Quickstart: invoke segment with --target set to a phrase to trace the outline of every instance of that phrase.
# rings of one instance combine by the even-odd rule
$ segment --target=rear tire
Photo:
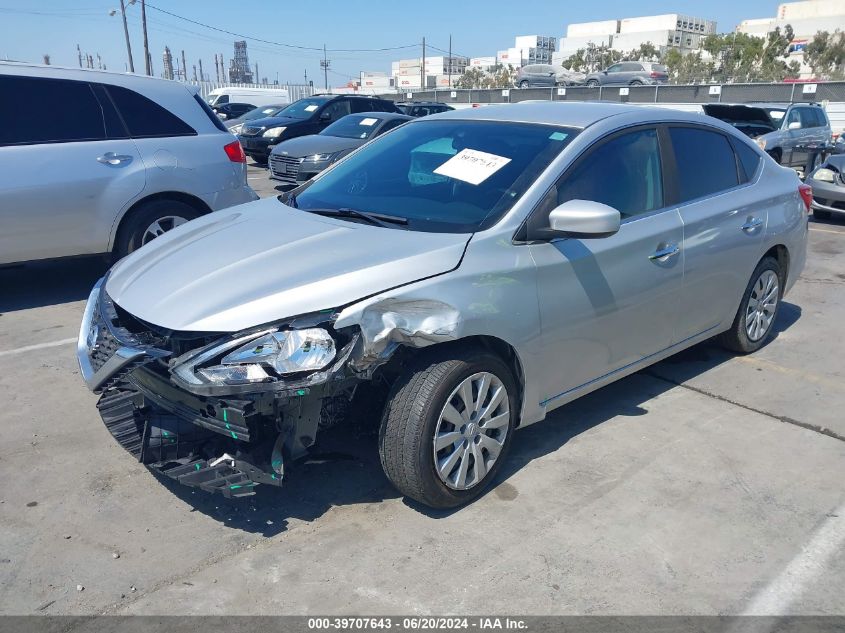
[[[160,234],[202,215],[196,208],[184,202],[176,200],[160,199],[143,203],[133,210],[131,216],[125,220],[120,229],[114,251],[115,257],[119,259],[136,250],[153,239]]]
[[[643,82],[638,80],[632,80],[629,85],[632,86],[642,86],[643,84]]]
[[[781,164],[782,154],[781,150],[779,149],[774,149],[776,150],[767,151],[765,152],[774,159],[776,163]]]
[[[717,342],[727,349],[742,354],[748,354],[761,348],[770,338],[778,313],[783,292],[784,271],[782,271],[778,261],[771,257],[765,257],[755,269],[742,297],[740,305],[730,329],[716,337]]]
[[[597,87],[599,86],[599,82],[595,79],[591,79],[586,82],[586,86],[593,88]]]
[[[401,493],[432,508],[449,508],[465,504],[482,494],[492,481],[507,456],[518,415],[517,387],[509,368],[498,356],[482,349],[449,347],[421,354],[395,384],[387,400],[379,433],[379,451],[382,465],[388,478]],[[478,406],[464,406],[467,397]],[[436,449],[435,438],[441,439]]]

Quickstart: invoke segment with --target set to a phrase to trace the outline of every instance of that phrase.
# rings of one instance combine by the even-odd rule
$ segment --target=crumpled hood
[[[428,233],[387,228],[321,216],[287,207],[274,198],[266,199],[215,212],[173,229],[117,263],[110,272],[106,285],[107,294],[122,308],[138,318],[164,328],[183,331],[232,332],[294,316],[348,304],[379,292],[449,271],[458,266],[470,234]]]

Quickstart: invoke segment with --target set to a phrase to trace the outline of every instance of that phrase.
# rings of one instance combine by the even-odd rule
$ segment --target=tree
[[[478,68],[469,68],[461,75],[455,83],[455,88],[468,89],[477,89],[481,88],[485,77],[485,72]]]
[[[814,74],[820,78],[839,80],[845,78],[845,34],[838,30],[832,33],[821,31],[816,34],[812,41],[807,44],[803,52],[804,61],[811,67]]]
[[[621,52],[612,49],[605,45],[588,45],[588,47],[582,49],[578,49],[574,54],[562,62],[562,66],[574,71],[585,72],[591,72],[603,69],[621,60],[623,56]]]

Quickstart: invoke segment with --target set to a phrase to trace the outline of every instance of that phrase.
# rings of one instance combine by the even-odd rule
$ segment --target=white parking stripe
[[[77,337],[65,339],[27,346],[10,350],[0,351],[0,357],[42,349],[66,345],[77,342]]]
[[[840,234],[845,234],[845,231],[841,231],[825,229],[816,228],[811,226],[809,230],[813,231],[829,233]]]
[[[829,561],[845,543],[845,503],[828,516],[799,554],[783,570],[778,576],[755,596],[747,608],[743,611],[743,615],[767,615],[771,616],[784,615],[790,612],[790,608],[827,569]]]

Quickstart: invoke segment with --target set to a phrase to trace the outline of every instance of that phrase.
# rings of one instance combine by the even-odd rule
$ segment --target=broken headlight
[[[812,174],[812,178],[819,181],[833,183],[835,180],[835,172],[832,170],[824,167],[818,169]]]
[[[245,336],[206,348],[199,353],[177,359],[172,369],[174,376],[191,385],[243,385],[268,382],[280,376],[323,369],[333,361],[336,355],[335,341],[324,328],[306,328],[294,330],[264,331]]]

